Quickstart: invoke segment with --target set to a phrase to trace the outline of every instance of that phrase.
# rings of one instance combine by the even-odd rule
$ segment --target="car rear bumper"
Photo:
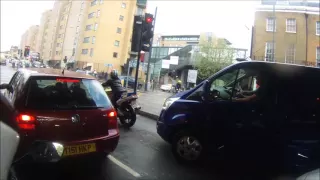
[[[119,132],[118,130],[109,130],[109,135],[81,140],[73,141],[56,142],[43,140],[39,140],[36,138],[32,138],[31,136],[27,136],[21,137],[20,135],[20,143],[14,160],[18,160],[24,156],[28,154],[32,154],[30,152],[34,153],[36,150],[36,156],[46,156],[46,158],[41,157],[41,162],[46,161],[50,162],[52,161],[56,161],[57,158],[48,158],[46,154],[46,152],[48,148],[48,146],[41,146],[39,149],[39,144],[44,143],[48,144],[57,143],[63,147],[69,146],[86,144],[90,144],[94,143],[96,147],[96,151],[92,153],[106,153],[108,153],[107,154],[112,152],[116,149],[120,137]],[[80,155],[92,154],[90,153],[86,153],[86,154],[67,156],[62,155],[59,159],[59,160],[68,157],[82,156]],[[50,147],[53,151],[55,151],[54,149]],[[33,161],[39,161],[37,160],[33,159],[35,160]]]

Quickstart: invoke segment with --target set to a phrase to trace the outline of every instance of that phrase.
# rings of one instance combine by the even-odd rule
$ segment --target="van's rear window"
[[[111,104],[103,88],[98,81],[91,79],[68,78],[64,77],[33,77],[28,84],[28,94],[26,102],[26,106],[29,108],[37,108],[35,109],[49,108],[56,109],[54,108],[65,109],[71,109],[104,108],[109,108]]]

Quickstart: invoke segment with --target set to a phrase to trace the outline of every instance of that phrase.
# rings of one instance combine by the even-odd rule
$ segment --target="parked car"
[[[258,160],[266,165],[270,163],[274,166],[286,162],[285,165],[296,167],[302,167],[309,165],[319,167],[320,157],[320,130],[320,68],[274,63],[250,61],[234,64],[218,72],[192,89],[176,94],[165,100],[160,116],[157,122],[157,133],[166,141],[172,145],[172,151],[177,160],[184,163],[192,163],[199,162],[210,154],[216,157],[235,157],[244,158],[249,163],[249,159]]]
[[[119,79],[124,81],[124,82],[123,86],[126,87],[127,80],[128,78],[128,87],[133,88],[134,88],[135,82],[135,78],[128,76],[130,77],[126,76],[119,76]],[[138,80],[138,84],[137,89],[141,89],[143,85],[143,83]]]
[[[1,60],[1,65],[5,65],[6,67],[7,63],[7,61],[8,60],[5,59]]]
[[[13,76],[9,84],[3,84],[0,86],[4,91],[4,95],[8,102],[7,109],[13,109],[11,117],[11,121],[18,123],[20,138],[20,145],[18,149],[16,159],[25,154],[28,150],[37,148],[36,157],[44,161],[49,161],[53,156],[50,151],[47,151],[48,145],[54,143],[59,146],[62,154],[62,158],[85,155],[85,154],[103,156],[115,150],[119,139],[119,132],[116,113],[101,84],[92,77],[87,75],[66,70],[63,72],[57,69],[40,68],[36,69],[31,68],[29,69],[19,69]],[[44,142],[47,142],[40,147],[38,145]]]
[[[163,84],[165,85],[161,85],[160,88],[162,91],[170,92],[171,91],[173,86],[171,85],[173,84]]]

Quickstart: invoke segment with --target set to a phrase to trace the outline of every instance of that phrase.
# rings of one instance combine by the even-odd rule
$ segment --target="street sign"
[[[187,82],[192,83],[196,83],[197,77],[197,70],[188,70],[188,73]]]
[[[170,67],[170,60],[162,60],[162,68],[167,69],[171,68]]]
[[[180,56],[170,56],[170,64],[177,65],[178,65],[179,57]]]
[[[106,67],[112,67],[114,65],[106,63],[105,66]]]

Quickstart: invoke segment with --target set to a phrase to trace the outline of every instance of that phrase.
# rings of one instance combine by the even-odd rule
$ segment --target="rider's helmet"
[[[114,69],[113,69],[110,74],[110,75],[112,79],[117,79],[118,77],[118,71]]]

